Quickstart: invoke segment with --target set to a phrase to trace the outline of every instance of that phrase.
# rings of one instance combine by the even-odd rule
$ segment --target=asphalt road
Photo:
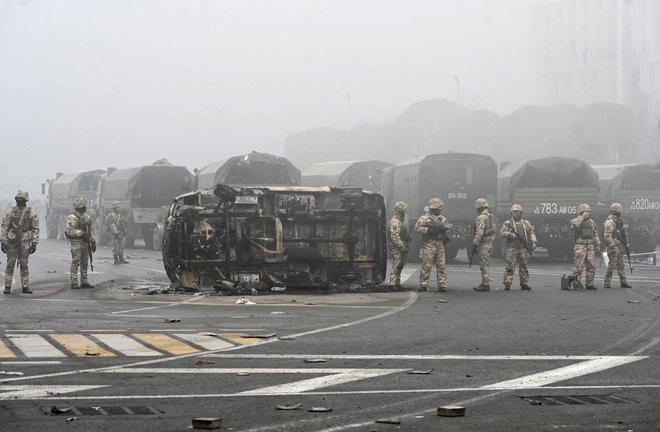
[[[0,431],[190,431],[193,417],[222,417],[222,431],[349,431],[600,430],[627,431],[660,430],[660,283],[660,268],[637,264],[630,289],[602,289],[603,266],[597,270],[598,291],[560,291],[560,275],[570,271],[570,265],[540,257],[531,263],[531,292],[501,290],[503,263],[493,259],[491,293],[476,293],[471,288],[479,283],[479,268],[468,269],[463,252],[449,267],[449,292],[417,292],[418,265],[410,264],[405,270],[407,291],[342,294],[276,294],[245,297],[256,304],[236,304],[241,297],[145,293],[169,286],[157,252],[136,249],[128,251],[130,265],[112,266],[110,249],[99,247],[90,279],[96,289],[71,291],[68,287],[68,250],[66,242],[43,240],[30,261],[34,295],[23,295],[15,282],[13,294],[0,297]],[[465,417],[436,416],[437,406],[457,405],[465,407]],[[295,407],[299,409],[277,410],[277,406]],[[314,407],[332,411],[309,412]]]

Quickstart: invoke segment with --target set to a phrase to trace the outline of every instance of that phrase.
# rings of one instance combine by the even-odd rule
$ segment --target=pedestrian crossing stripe
[[[0,358],[59,358],[71,356],[80,357],[115,357],[119,356],[136,357],[143,357],[174,356],[226,349],[239,345],[258,343],[260,339],[251,338],[246,333],[177,333],[50,333],[44,334],[22,333],[6,333],[0,339]]]

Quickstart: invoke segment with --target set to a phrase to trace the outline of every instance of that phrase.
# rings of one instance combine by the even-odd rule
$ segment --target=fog
[[[390,122],[415,101],[433,99],[458,100],[468,108],[506,113],[534,100],[532,76],[526,62],[525,1],[516,0],[474,0],[459,2],[447,0],[280,0],[276,1],[150,0],[7,0],[0,2],[0,195],[11,198],[19,186],[39,196],[41,183],[59,172],[76,172],[113,166],[121,168],[149,164],[160,158],[192,168],[252,150],[282,154],[285,137],[300,130],[324,126],[339,128]]]

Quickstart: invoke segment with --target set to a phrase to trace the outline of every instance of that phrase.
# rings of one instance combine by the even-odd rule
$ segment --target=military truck
[[[224,160],[211,163],[200,170],[196,174],[196,184],[195,189],[213,189],[217,184],[240,185],[300,185],[300,170],[293,165],[288,159],[266,153],[253,152]]]
[[[98,192],[103,175],[105,170],[94,170],[78,173],[57,173],[55,178],[47,181],[48,189],[46,192],[45,184],[42,185],[42,192],[47,195],[47,204],[45,222],[46,234],[48,239],[64,239],[64,233],[66,217],[73,209],[73,200],[77,197],[81,196],[87,199],[90,203],[90,211],[92,211]]]
[[[180,166],[175,166],[166,161],[160,160],[149,166],[120,169],[110,169],[102,182],[96,204],[95,230],[99,244],[107,244],[110,239],[110,233],[105,221],[107,216],[112,210],[113,201],[120,202],[120,213],[128,225],[128,231],[125,243],[125,247],[133,247],[136,239],[143,239],[146,248],[159,250],[162,243],[162,229],[156,229],[158,224],[163,228],[168,208],[176,196],[193,189],[193,177],[186,167]]]
[[[535,228],[539,246],[546,249],[551,258],[572,258],[572,244],[570,240],[570,220],[577,216],[577,208],[580,203],[587,203],[597,214],[599,189],[599,177],[596,171],[584,161],[579,159],[558,157],[549,157],[525,162],[519,166],[508,165],[498,175],[498,200],[497,215],[500,222],[510,218],[510,207],[515,202],[523,207],[523,218],[528,219]],[[504,247],[502,240],[499,248]]]
[[[454,259],[461,248],[471,248],[473,223],[477,215],[474,205],[476,199],[482,197],[487,199],[491,208],[496,207],[497,177],[497,164],[490,156],[468,153],[446,153],[420,156],[408,158],[384,170],[383,184],[382,188],[390,216],[395,202],[404,200],[408,205],[408,216],[411,226],[411,231],[414,232],[414,224],[425,211],[425,207],[429,199],[435,197],[441,198],[444,203],[443,213],[452,225],[452,230],[448,234],[451,241],[445,245],[446,259]],[[417,252],[421,246],[421,236],[415,234],[410,248],[409,260],[419,259]]]
[[[599,173],[608,170],[612,172],[609,182],[606,186],[601,178],[601,185],[604,189],[601,193],[601,200],[607,210],[612,203],[617,202],[623,206],[623,218],[626,225],[632,252],[650,252],[655,250],[656,246],[660,241],[660,168],[654,165],[646,164],[630,164],[614,166],[594,166]]]
[[[301,177],[301,184],[307,186],[355,187],[359,187],[374,192],[381,193],[383,170],[388,167],[392,166],[392,164],[377,160],[360,160],[358,161],[338,161],[322,162],[309,165],[303,171]]]
[[[162,250],[164,267],[173,285],[189,288],[214,288],[242,293],[248,289],[281,291],[288,288],[328,288],[336,284],[368,285],[381,283],[385,277],[387,256],[385,230],[385,210],[382,196],[358,188],[296,187],[273,186],[249,187],[219,185],[213,190],[199,190],[178,196],[169,209]]]

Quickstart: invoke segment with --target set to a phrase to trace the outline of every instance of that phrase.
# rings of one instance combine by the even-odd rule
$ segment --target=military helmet
[[[394,210],[399,213],[405,213],[407,210],[407,205],[405,202],[399,201],[394,205]]]
[[[26,201],[30,200],[29,199],[29,195],[27,191],[22,190],[18,190],[15,196],[15,199],[22,199]]]
[[[522,207],[518,204],[513,204],[511,207],[510,212],[513,213],[514,211],[518,211],[522,213]]]
[[[610,212],[614,212],[620,214],[622,213],[623,209],[622,205],[619,203],[612,203],[610,207]]]
[[[118,201],[114,201],[112,204],[112,208],[114,209],[115,208],[120,208],[121,206],[119,202]]]
[[[87,201],[85,198],[81,197],[77,197],[74,201],[74,207],[75,209],[79,209],[87,206]]]
[[[430,209],[439,209],[443,208],[444,204],[442,200],[439,198],[432,198],[427,202],[427,207]]]
[[[483,208],[488,208],[489,206],[487,200],[484,198],[478,198],[475,202],[475,209],[478,210],[482,209]]]
[[[584,203],[579,205],[577,211],[578,209],[578,214],[582,214],[583,212],[588,211],[590,212],[590,206],[587,204]]]

